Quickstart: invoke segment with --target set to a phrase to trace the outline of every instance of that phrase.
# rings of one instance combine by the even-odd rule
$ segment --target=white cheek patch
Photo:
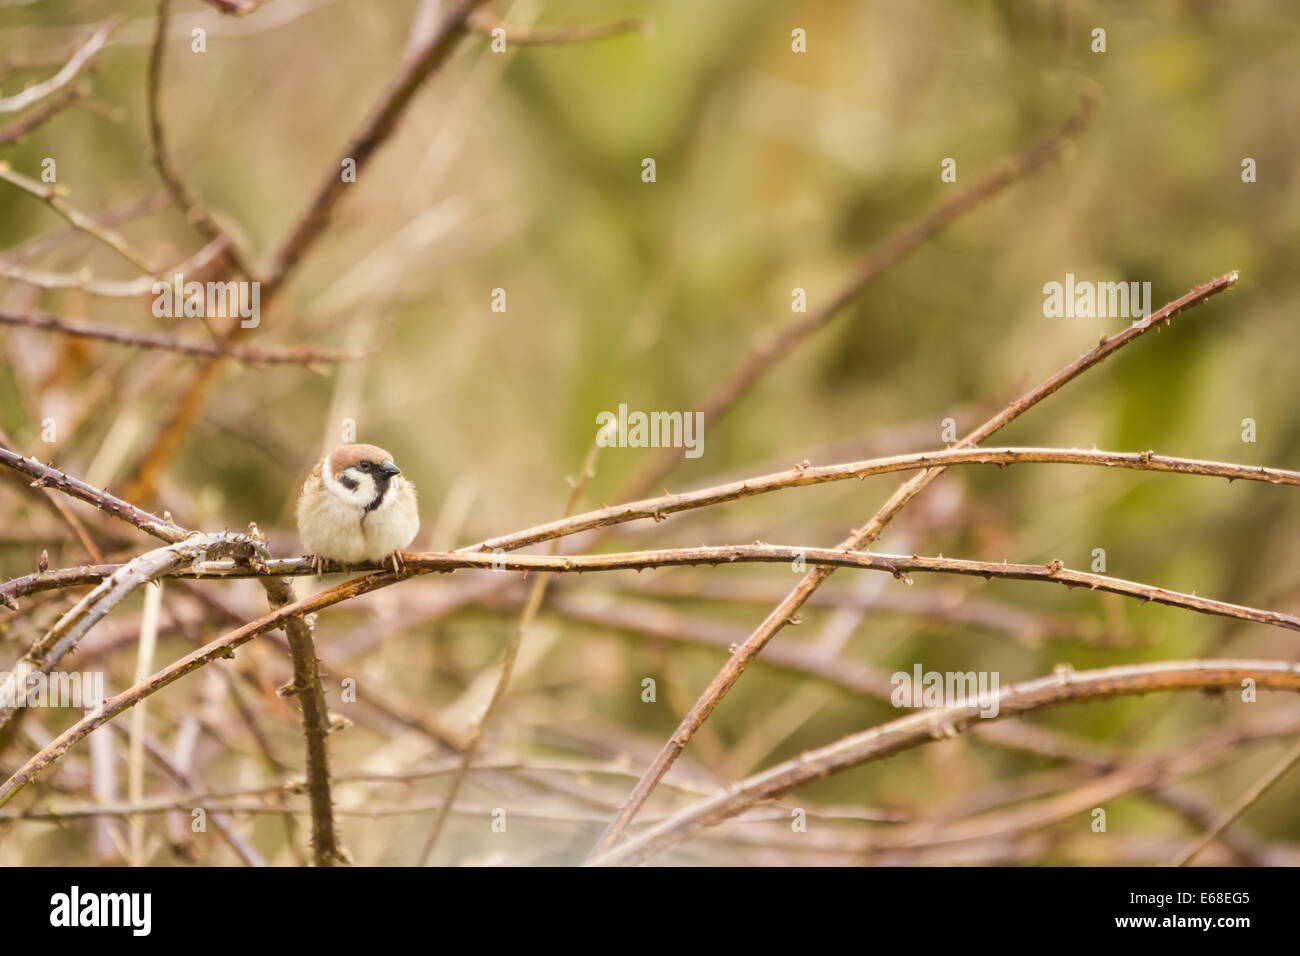
[[[352,468],[344,469],[337,477],[331,474],[327,461],[323,474],[331,489],[342,499],[361,508],[365,508],[374,497],[374,483],[371,477]]]

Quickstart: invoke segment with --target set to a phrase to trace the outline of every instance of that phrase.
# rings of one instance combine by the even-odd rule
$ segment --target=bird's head
[[[394,481],[401,473],[390,453],[373,445],[363,444],[347,444],[337,448],[325,458],[322,468],[322,482],[326,490],[361,509],[370,511],[382,505],[396,490],[398,482]]]

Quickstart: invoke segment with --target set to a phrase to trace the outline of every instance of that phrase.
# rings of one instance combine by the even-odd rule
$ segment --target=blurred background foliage
[[[939,447],[943,418],[968,428],[1123,325],[1123,320],[1044,318],[1042,285],[1065,278],[1151,282],[1154,308],[1212,277],[1240,268],[1238,286],[1101,366],[1015,423],[991,444],[1098,447],[1300,468],[1300,406],[1295,399],[1300,231],[1300,20],[1293,0],[1163,3],[911,0],[723,3],[520,0],[491,7],[507,23],[556,25],[646,16],[654,34],[492,53],[475,37],[420,94],[398,130],[356,182],[288,290],[238,342],[382,347],[368,359],[334,368],[228,364],[146,506],[208,530],[259,523],[280,553],[298,553],[291,507],[302,477],[351,417],[360,439],[387,447],[420,489],[424,526],[413,550],[453,547],[557,517],[604,409],[689,410],[762,338],[790,321],[791,288],[806,288],[811,309],[831,297],[872,245],[1066,120],[1087,88],[1100,94],[1098,115],[1065,157],[960,220],[887,273],[706,432],[703,457],[683,460],[667,482],[674,491],[788,466]],[[259,258],[273,251],[403,57],[415,3],[273,0],[248,19],[223,19],[199,3],[181,4],[164,68],[163,113],[173,159],[195,191]],[[1300,516],[1286,487],[1047,465],[952,470],[884,533],[879,549],[1087,567],[1104,547],[1110,574],[1245,604],[1296,610]],[[870,613],[843,653],[882,669],[999,670],[1004,682],[1074,667],[1207,656],[1293,659],[1295,635],[1105,596],[1017,583],[917,579],[915,586],[1073,620],[1087,639],[1004,635],[904,614]],[[118,489],[194,374],[194,359],[0,329],[0,423],[21,450]],[[602,727],[638,772],[722,662],[720,652],[634,637],[545,612],[535,630],[536,651],[488,738],[504,748],[558,752],[554,728]],[[89,212],[155,193],[143,97],[153,5],[76,0],[0,7],[0,59],[66,50],[111,13],[127,22],[94,67],[91,94],[2,155],[31,177],[52,156],[71,202]],[[733,777],[897,715],[889,706],[827,690],[787,724],[781,707],[809,681],[759,664],[737,686],[687,753]],[[767,541],[827,547],[869,516],[900,480],[888,476],[774,495],[621,532],[603,548]],[[475,608],[395,631],[364,660],[367,682],[436,714],[498,659],[515,613]],[[808,792],[821,801],[933,809],[956,794],[1048,764],[959,739],[823,781]],[[1107,745],[1136,750],[1179,745],[1231,719],[1245,706],[1189,693],[1073,707],[1034,718]],[[654,601],[748,633],[768,608],[707,591],[747,587],[778,599],[796,580],[785,567],[738,567],[566,581],[562,590],[614,596],[672,587]],[[84,561],[73,539],[10,490],[0,567],[7,576],[30,572],[42,546],[58,566]],[[134,329],[158,329],[147,305],[4,284],[4,304]],[[333,739],[336,767],[403,767],[430,753],[426,738],[363,726]],[[200,246],[183,217],[172,208],[121,227],[153,262],[178,263]],[[322,658],[337,633],[397,614],[403,592],[436,594],[449,580],[421,579],[320,617]],[[364,862],[399,862],[421,819],[345,820],[345,840]],[[8,248],[63,225],[36,200],[0,188],[0,245]],[[1294,774],[1246,817],[1262,837],[1296,841]],[[650,452],[607,449],[580,506],[609,503]],[[58,247],[40,267],[130,277],[124,263],[84,238]],[[1223,804],[1245,789],[1272,759],[1256,753],[1194,783]],[[1167,812],[1133,798],[1119,805],[1110,832],[1182,832]],[[543,825],[527,831],[543,859],[570,859],[596,831]],[[477,824],[459,818],[447,859],[494,860]],[[76,830],[31,830],[30,852],[79,861]],[[837,573],[827,593],[892,593],[906,586]],[[834,612],[816,605],[779,642],[812,642]],[[295,715],[279,706],[276,737],[297,766]],[[0,79],[5,95],[50,69],[13,69]],[[212,783],[252,759],[233,752],[205,772]],[[258,589],[236,583],[222,591],[258,614]],[[665,686],[654,706],[639,699],[644,675]],[[473,785],[469,803],[500,800],[488,779]],[[182,683],[159,697],[179,709],[193,692]],[[191,54],[185,35],[207,28],[207,53]],[[807,30],[807,54],[791,53],[791,28]],[[957,159],[957,184],[938,179],[944,157]],[[44,417],[59,422],[57,443],[39,441]],[[1257,160],[1258,183],[1241,182],[1242,158]],[[1092,28],[1106,28],[1107,52],[1090,52]],[[656,159],[657,182],[641,182],[642,158]],[[279,830],[261,820],[257,837],[272,846]],[[1244,418],[1257,422],[1257,442],[1242,442]],[[490,310],[495,288],[508,294],[505,313]],[[1058,859],[1087,859],[1067,842]]]

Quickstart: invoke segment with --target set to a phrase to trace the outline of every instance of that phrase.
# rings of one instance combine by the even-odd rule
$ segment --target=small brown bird
[[[404,478],[388,452],[369,444],[349,444],[340,446],[319,461],[304,483],[297,505],[297,520],[301,541],[307,549],[319,574],[325,560],[352,563],[392,559],[395,572],[401,569],[400,552],[409,546],[420,527],[415,487]]]

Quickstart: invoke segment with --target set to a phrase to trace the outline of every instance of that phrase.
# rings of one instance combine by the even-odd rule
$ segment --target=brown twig
[[[1056,159],[1087,127],[1097,106],[1096,97],[1090,92],[1084,95],[1075,114],[1057,130],[1015,156],[1007,158],[959,194],[938,204],[924,215],[884,238],[870,249],[851,278],[821,307],[793,321],[766,342],[760,344],[715,388],[700,401],[689,406],[703,412],[703,420],[713,427],[765,374],[815,332],[830,323],[877,278],[944,229],[948,225],[1014,183],[1033,174]],[[677,449],[664,449],[657,453],[620,493],[621,498],[637,498],[654,489],[681,459]]]
[[[265,292],[270,296],[290,276],[310,246],[325,228],[334,208],[342,197],[346,188],[339,171],[343,161],[354,160],[358,176],[367,162],[392,133],[417,90],[447,60],[466,31],[468,18],[486,0],[456,0],[418,53],[404,60],[399,73],[319,183],[305,212],[274,254],[265,272]]]
[[[163,210],[171,204],[171,197],[164,191],[160,191],[151,196],[131,200],[105,210],[91,217],[97,227],[108,229]],[[34,237],[11,249],[3,261],[8,266],[34,259],[85,233],[74,227],[67,228]]]
[[[130,248],[123,238],[113,230],[100,226],[95,217],[82,213],[62,198],[67,192],[66,188],[55,184],[45,185],[14,171],[6,161],[0,161],[0,178],[44,203],[72,226],[112,249],[142,272],[154,276],[154,270],[140,255]]]
[[[820,467],[807,466],[696,491],[603,508],[484,541],[461,551],[508,551],[578,533],[640,519],[662,520],[668,515],[788,488],[910,469],[944,467],[961,464],[1011,464],[1019,462],[1080,464],[1218,477],[1293,485],[1300,484],[1300,473],[1278,469],[1138,453],[1049,449],[952,449]],[[167,541],[179,540],[186,530],[38,462],[0,447],[0,465],[14,468],[48,486],[68,493]],[[13,580],[0,587],[0,601],[43,590],[95,582],[117,566],[49,571]],[[308,562],[279,562],[274,573],[291,575],[308,573]],[[352,570],[378,570],[378,565],[353,565]],[[231,568],[232,574],[247,573]]]
[[[218,811],[214,811],[210,815],[213,826],[234,852],[247,865],[253,867],[262,867],[268,865],[255,848],[236,831],[231,821]],[[193,791],[197,789],[197,780],[174,761],[167,751],[152,740],[145,739],[145,748],[150,757],[172,779]],[[192,801],[186,801],[179,804],[178,808],[189,809],[202,804]],[[54,814],[51,818],[57,818],[58,814]],[[142,800],[137,805],[144,805]]]
[[[100,26],[83,44],[79,46],[64,66],[50,79],[33,85],[13,97],[0,98],[0,113],[20,112],[71,84],[100,50],[121,23],[114,18]]]
[[[46,505],[62,520],[69,526],[91,559],[97,563],[104,563],[105,559],[99,548],[91,537],[83,522],[72,510],[62,496],[47,488],[43,488],[40,500]],[[5,431],[0,428],[0,462],[5,458],[4,453],[10,451],[12,443]],[[5,477],[12,478],[15,484],[22,484],[22,472],[16,472]],[[2,589],[0,589],[0,603],[8,604],[4,599]]]
[[[0,145],[7,145],[17,141],[83,97],[85,93],[81,86],[70,86],[27,115],[0,129]]]
[[[538,576],[532,586],[503,656],[499,674],[491,698],[476,722],[464,748],[457,773],[453,778],[419,858],[419,866],[427,866],[432,857],[448,817],[476,755],[487,725],[506,693],[523,640],[543,602],[550,576]],[[576,505],[582,490],[594,475],[594,467],[601,445],[593,444],[584,461],[578,478],[570,482],[570,488],[563,515],[568,517]],[[553,557],[556,552],[559,539],[553,539],[550,552]]]
[[[161,284],[170,295],[172,286],[155,275],[147,275],[128,280],[96,279],[88,267],[73,273],[60,273],[29,269],[0,260],[0,276],[45,289],[75,289],[98,296],[121,298],[134,298],[159,294],[154,290]],[[226,243],[224,237],[208,244],[188,259],[166,271],[168,275],[184,274],[204,269],[226,251]]]
[[[464,569],[581,574],[672,567],[759,563],[794,564],[799,561],[816,568],[850,567],[886,572],[905,581],[910,572],[950,574],[1001,579],[1050,582],[1070,588],[1082,587],[1219,616],[1300,631],[1300,617],[1282,612],[1238,605],[1101,574],[1067,569],[1058,560],[1045,565],[971,560],[777,545],[755,544],[638,551],[608,554],[566,555],[487,554],[480,552],[403,553],[403,577]],[[158,575],[187,579],[270,578],[280,576],[309,576],[317,573],[310,558],[267,559],[254,569],[236,560],[200,560]],[[128,565],[106,565],[48,571],[8,582],[6,595],[51,589],[50,581],[61,587],[98,582]],[[353,580],[364,584],[367,592],[402,579],[380,570],[382,563],[348,566],[348,570],[375,572]],[[23,586],[9,589],[18,582]]]
[[[36,478],[36,482],[83,500],[171,544],[110,572],[97,590],[82,600],[20,663],[13,677],[24,679],[33,670],[49,671],[109,609],[141,582],[166,575],[168,571],[216,548],[242,548],[234,561],[254,572],[258,570],[248,559],[261,547],[255,538],[241,535],[193,535],[166,517],[160,518],[48,466],[0,447],[0,464]],[[333,822],[326,740],[329,730],[329,719],[309,625],[300,618],[288,618],[285,627],[294,666],[294,689],[301,703],[308,754],[308,778],[311,783],[313,831],[313,849],[319,866],[347,860],[347,854],[339,844]],[[274,609],[294,603],[293,587],[282,578],[259,576]],[[12,606],[12,595],[0,590],[0,599]],[[13,710],[0,709],[0,727]]]
[[[1186,866],[1206,847],[1258,800],[1283,776],[1300,761],[1300,740],[1297,740],[1278,763],[1263,777],[1257,781],[1217,818],[1204,834],[1190,844],[1174,861],[1172,865],[1178,867]]]
[[[361,595],[396,580],[392,572],[355,579],[273,611],[199,648],[120,694],[108,699],[100,709],[76,722],[25,763],[21,768],[0,786],[0,807],[43,769],[63,755],[73,745],[120,713],[178,679],[216,659],[230,656],[235,649],[259,635],[283,626],[288,620]]]
[[[973,629],[1003,634],[1030,648],[1039,648],[1045,640],[1080,641],[1102,646],[1134,643],[1134,638],[1094,621],[1079,621],[1071,617],[1048,614],[974,596],[964,589],[929,589],[925,592],[882,592],[868,595],[850,591],[819,590],[810,600],[811,605],[837,609],[850,609],[907,616],[934,623],[960,625],[963,631]],[[761,582],[750,584],[731,582],[652,580],[634,583],[631,593],[656,598],[687,598],[711,602],[773,606],[785,594],[785,588]]]
[[[156,26],[147,75],[148,124],[151,158],[162,182],[178,207],[206,240],[210,242],[222,241],[224,249],[240,272],[251,279],[256,278],[251,272],[247,260],[232,237],[220,225],[179,176],[169,159],[164,140],[160,103],[163,59],[170,16],[171,0],[159,0]],[[213,5],[226,8],[222,12],[242,14],[246,12],[240,5],[220,0]]]
[[[474,547],[480,550],[511,550],[544,541],[635,520],[650,519],[661,522],[668,515],[785,489],[909,470],[939,468],[962,464],[1054,463],[1088,465],[1261,481],[1278,484],[1300,485],[1300,472],[1260,467],[1157,455],[1151,452],[1130,453],[1072,449],[1027,448],[976,449],[957,446],[943,451],[916,453],[827,466],[800,465],[792,469],[698,490],[611,506],[487,540]]]
[[[301,346],[293,347],[263,347],[234,345],[223,342],[186,341],[173,336],[144,332],[137,332],[101,326],[41,313],[17,313],[0,310],[0,324],[28,328],[75,337],[102,341],[121,346],[155,350],[171,351],[206,357],[230,358],[249,364],[284,364],[307,365],[318,363],[334,363],[359,359],[373,350],[320,349]]]
[[[85,634],[114,607],[139,587],[205,555],[217,552],[227,553],[245,543],[244,536],[223,534],[193,534],[184,540],[147,552],[120,566],[101,581],[99,585],[59,619],[12,669],[0,687],[0,728],[6,724],[18,707],[25,692],[25,682],[32,673],[49,673],[65,655],[72,651]]]
[[[866,846],[875,849],[928,846],[1009,836],[1056,822],[1129,793],[1147,794],[1181,815],[1198,815],[1201,807],[1189,805],[1184,795],[1170,784],[1175,778],[1204,770],[1240,756],[1246,746],[1295,734],[1300,718],[1295,708],[1269,714],[1265,719],[1209,733],[1190,746],[1179,747],[1162,754],[1100,768],[1081,766],[1069,769],[1072,778],[1081,772],[1087,776],[1082,781],[1066,778],[1065,791],[1033,805],[1007,808],[1007,804],[1019,804],[1034,796],[1034,784],[1017,781],[1015,787],[997,787],[1007,799],[991,805],[977,806],[975,812],[964,814],[947,813],[931,819],[915,821],[868,841]],[[1056,790],[1049,773],[1047,781],[1047,794]]]
[[[307,751],[307,787],[311,805],[313,855],[317,866],[329,867],[338,862],[351,862],[336,833],[331,793],[328,742],[331,726],[311,626],[301,617],[291,617],[284,622],[284,630],[289,642],[293,665],[293,683],[287,688],[282,688],[281,694],[297,696],[301,707]],[[261,579],[273,609],[289,606],[297,602],[293,588],[288,579],[274,577]]]
[[[944,707],[912,714],[808,752],[728,787],[725,793],[696,804],[588,862],[600,865],[622,865],[640,862],[696,833],[757,803],[780,796],[808,782],[953,735],[985,719],[1001,719],[1060,704],[1084,702],[1158,691],[1238,687],[1248,679],[1261,688],[1300,691],[1300,664],[1270,661],[1212,660],[1143,664],[1080,672],[1069,671],[1008,686],[997,694],[998,709],[996,717],[981,718],[981,705]]]
[[[339,171],[342,160],[354,160],[358,175],[395,129],[418,89],[450,56],[460,38],[466,34],[466,17],[486,0],[458,0],[415,54],[405,59],[398,74],[350,140],[339,159],[331,164],[300,219],[272,257],[269,266],[257,271],[262,283],[263,307],[267,306],[323,231],[345,188]],[[128,497],[141,499],[151,491],[157,476],[182,440],[187,428],[202,406],[207,392],[219,378],[221,359],[212,357],[201,366],[137,462],[127,487]]]
[[[760,651],[797,613],[807,599],[834,570],[829,565],[812,568],[795,588],[767,617],[744,644],[740,646],[683,720],[632,792],[591,853],[593,857],[608,852],[694,734]],[[1235,270],[1194,289],[1166,305],[1151,316],[1110,337],[1104,336],[1096,347],[1013,402],[957,443],[958,448],[974,447],[1068,383],[1150,330],[1169,323],[1173,317],[1232,286],[1239,276]],[[891,519],[917,494],[944,472],[942,467],[926,469],[901,486],[863,527],[856,530],[838,546],[844,549],[861,550],[875,540]]]
[[[33,486],[56,490],[92,505],[100,510],[168,543],[176,543],[190,533],[166,516],[159,517],[109,493],[57,469],[4,447],[0,447],[0,465],[12,469],[33,479]]]

